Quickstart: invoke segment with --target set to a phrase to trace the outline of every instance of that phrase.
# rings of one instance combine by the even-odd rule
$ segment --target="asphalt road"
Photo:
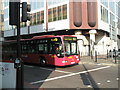
[[[97,64],[78,64],[80,65],[75,65],[64,67],[57,67],[51,66],[41,67],[37,65],[24,65],[24,87],[27,88],[31,88],[35,90],[37,90],[39,88],[46,88],[43,90],[46,90],[48,88],[58,88],[56,89],[64,88],[65,90],[67,89],[71,90],[70,89],[80,90],[84,88],[87,89],[88,87],[88,89],[92,88],[96,90],[96,89],[101,90],[104,88],[112,89],[116,89],[117,90],[120,83],[119,82],[119,77],[120,73],[118,73],[118,69],[119,70],[117,66],[108,66]]]

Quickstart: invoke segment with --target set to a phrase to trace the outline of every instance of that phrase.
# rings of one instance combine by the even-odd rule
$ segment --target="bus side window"
[[[21,51],[23,54],[27,54],[28,52],[28,46],[27,42],[29,41],[24,41],[22,42],[21,43]]]
[[[28,53],[35,53],[35,46],[34,41],[28,41],[27,45]]]
[[[44,49],[44,45],[42,44],[38,44],[38,50],[39,52],[37,53],[43,53]]]
[[[46,44],[44,44],[44,52],[47,53],[48,53],[48,45]]]
[[[22,45],[22,53],[27,53],[27,45]]]
[[[54,44],[50,43],[49,50],[50,55],[51,54],[55,54],[55,48]]]

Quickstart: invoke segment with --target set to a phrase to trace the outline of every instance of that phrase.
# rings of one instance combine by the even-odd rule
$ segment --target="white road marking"
[[[67,73],[74,73],[72,72],[68,72],[59,70],[55,70],[56,72]]]
[[[106,81],[109,83],[112,81],[108,80]]]
[[[116,78],[117,82],[119,79],[120,78]]]
[[[40,69],[42,69],[46,70],[59,72],[64,73],[72,73],[74,72],[69,72],[65,71],[57,70],[45,68],[40,67]]]
[[[67,75],[60,76],[51,78],[44,80],[42,80],[29,83],[31,84],[37,84],[38,83],[50,81],[59,79],[72,76],[77,75],[83,73],[91,72],[100,70],[111,67],[109,66],[104,66],[106,67],[102,67],[94,69],[93,69],[86,71],[79,72],[75,73],[71,73]]]
[[[103,65],[101,64],[96,64],[99,65]]]
[[[90,85],[86,86],[89,87],[93,87]]]
[[[99,85],[102,83],[97,83]]]
[[[33,66],[25,65],[24,66],[28,67],[33,68]]]

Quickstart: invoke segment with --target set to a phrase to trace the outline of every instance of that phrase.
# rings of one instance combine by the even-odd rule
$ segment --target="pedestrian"
[[[115,55],[116,51],[117,50],[113,49],[113,57],[117,56]]]
[[[60,51],[58,47],[57,46],[55,51],[57,55],[58,53],[59,55]]]
[[[113,56],[112,55],[111,49],[109,52],[109,57]]]

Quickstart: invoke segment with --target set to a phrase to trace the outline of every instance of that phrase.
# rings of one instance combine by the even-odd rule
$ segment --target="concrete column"
[[[90,53],[91,57],[94,56],[95,56],[95,50],[94,46],[95,40],[95,34],[97,33],[96,30],[91,30],[89,31],[90,37]]]
[[[45,32],[48,32],[48,0],[44,0],[44,26]]]
[[[81,38],[82,32],[80,31],[75,31],[75,37],[76,35],[78,42],[77,40],[78,45],[79,53],[80,51],[80,56],[83,56],[81,55],[83,50],[82,51],[83,45],[83,43]]]

